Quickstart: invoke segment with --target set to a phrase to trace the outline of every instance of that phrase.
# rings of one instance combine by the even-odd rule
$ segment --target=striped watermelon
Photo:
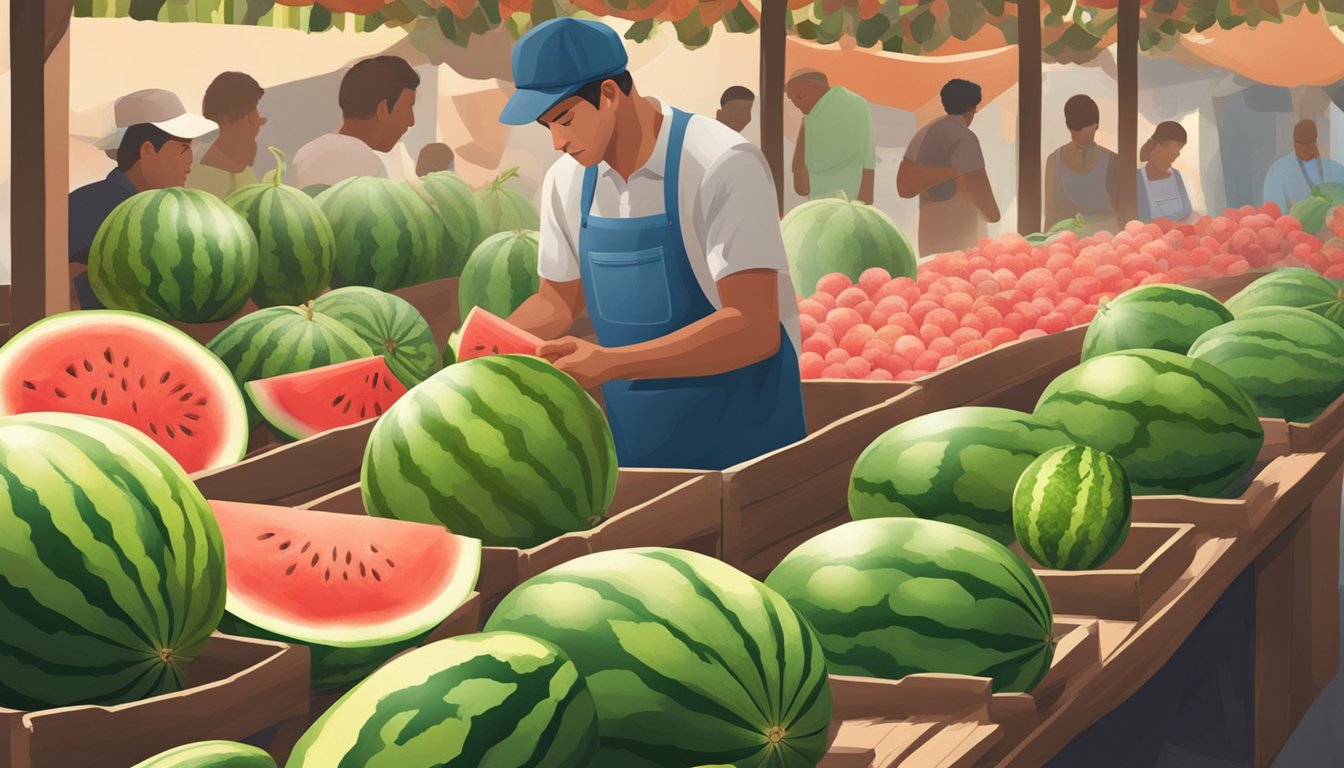
[[[413,305],[398,296],[363,286],[352,286],[331,291],[317,298],[314,304],[314,310],[340,322],[365,341],[375,353],[381,353],[398,379],[409,388],[421,382],[441,368],[437,343],[427,321]]]
[[[856,520],[886,517],[921,517],[964,526],[1007,544],[1012,541],[1012,491],[1023,470],[1044,451],[1071,442],[1061,431],[1041,424],[1032,415],[999,408],[961,407],[922,416],[887,431],[862,452],[852,471],[848,498],[851,515]]]
[[[601,519],[614,496],[618,468],[612,434],[602,410],[574,380],[538,358],[506,355],[481,358],[452,365],[413,389],[390,408],[373,429],[364,458],[361,479],[365,507],[371,515],[442,524],[455,533],[479,538],[488,546],[532,547],[563,533],[587,529]]]
[[[1128,349],[1151,348],[1185,354],[1195,340],[1205,331],[1232,320],[1232,313],[1214,297],[1202,291],[1177,285],[1151,284],[1134,288],[1121,294],[1112,301],[1103,301],[1089,327],[1083,343],[1081,360],[1086,360],[1106,353]]]
[[[1311,422],[1344,392],[1344,329],[1309,310],[1284,307],[1267,307],[1242,313],[1237,320],[1208,332],[1200,337],[1190,351],[1190,356],[1211,364],[1231,377],[1255,404],[1257,415],[1297,422]]]
[[[271,147],[278,163],[273,183],[254,184],[238,189],[225,199],[225,203],[245,219],[256,237],[259,247],[258,275],[252,297],[258,307],[299,304],[312,300],[331,283],[336,246],[334,233],[326,217],[309,196],[294,188],[281,184],[284,168],[283,153]]]
[[[69,414],[43,413],[0,418],[0,475],[8,492],[0,511],[0,628],[0,707],[28,710],[79,704],[116,704],[176,691],[184,687],[184,668],[197,656],[220,621],[225,599],[225,561],[220,532],[203,497],[176,462],[162,449],[135,430],[110,420]]]
[[[506,318],[539,289],[538,260],[540,233],[535,231],[523,232],[503,232],[489,237],[475,250],[462,273],[459,285],[459,306],[461,317],[464,321],[472,308],[478,306],[502,318]]]
[[[182,188],[143,191],[117,206],[100,227],[89,250],[89,276],[94,292],[106,307],[140,312],[159,319],[195,323],[215,322],[230,317],[243,307],[255,287],[258,271],[258,244],[247,222],[211,193]]]
[[[765,581],[786,598],[811,625],[820,637],[831,673],[894,679],[917,673],[963,674],[992,678],[994,691],[1030,691],[1048,671],[1053,655],[1053,618],[1050,600],[1041,582],[1020,558],[995,540],[958,526],[923,519],[891,518],[849,522],[812,538],[790,553]]]
[[[276,768],[276,763],[266,752],[256,747],[229,741],[205,741],[185,745],[166,751],[137,764],[131,768]]]
[[[503,185],[518,175],[518,167],[505,170],[486,187],[474,193],[481,226],[480,237],[482,241],[491,235],[502,232],[540,230],[540,218],[536,209],[529,200],[519,193]]]
[[[385,290],[393,290],[431,280],[439,270],[444,228],[437,215],[427,202],[408,185],[374,177],[355,177],[341,182],[318,195],[316,202],[331,223],[336,239],[334,286],[363,285]]]
[[[644,548],[603,552],[578,558],[533,578],[511,592],[490,617],[485,629],[516,631],[552,642],[571,657],[593,692],[602,742],[590,768],[658,768],[728,762],[738,766],[814,767],[826,751],[832,704],[823,651],[813,631],[778,593],[714,558],[683,550]]]
[[[313,302],[300,307],[271,307],[245,315],[220,332],[207,346],[230,370],[241,391],[246,382],[372,356],[369,345],[337,321],[314,311]],[[248,406],[249,425],[254,428],[262,421],[260,415],[249,401]]]
[[[436,642],[395,659],[346,694],[307,730],[292,752],[286,768],[533,768],[576,768],[587,765],[597,745],[597,721],[593,696],[573,663],[555,646],[535,638],[506,631],[463,636]]]
[[[429,174],[421,179],[423,190],[444,224],[445,234],[443,247],[445,255],[439,262],[441,266],[439,277],[454,277],[460,275],[470,255],[483,239],[480,216],[475,198],[467,184],[452,172],[445,171]]]
[[[1292,307],[1312,311],[1339,325],[1344,326],[1344,289],[1313,270],[1301,268],[1285,268],[1276,270],[1250,284],[1227,302],[1228,309],[1238,318],[1249,311],[1265,307]]]
[[[829,273],[845,273],[856,283],[864,270],[873,267],[885,268],[893,277],[916,277],[916,251],[899,227],[880,209],[863,203],[842,198],[825,198],[804,203],[788,213],[782,221],[782,234],[791,274],[796,290],[803,296],[814,294],[818,279]]]
[[[1099,568],[1120,549],[1127,537],[1132,503],[1129,480],[1119,462],[1106,453],[1082,446],[1068,446],[1048,450],[1029,466],[1017,483],[1013,497],[1013,522],[1018,542],[1031,557],[1049,569],[1084,570]]]
[[[1109,453],[1121,463],[1130,478],[1133,495],[1178,494],[1215,497],[1230,490],[1253,463],[1263,443],[1263,431],[1250,400],[1228,376],[1207,362],[1160,350],[1127,350],[1094,358],[1060,376],[1046,388],[1035,409],[1035,416],[1043,423],[1060,428],[1076,442]]]

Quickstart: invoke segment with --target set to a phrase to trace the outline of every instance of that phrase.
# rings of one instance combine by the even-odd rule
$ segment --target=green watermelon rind
[[[308,382],[319,381],[318,386],[332,382],[343,376],[354,385],[364,385],[364,377],[376,372],[381,372],[391,381],[395,379],[382,356],[375,356],[299,372],[246,382],[244,386],[249,401],[266,422],[276,431],[288,438],[298,440],[349,424],[332,425],[320,423],[318,419],[330,413],[328,409],[318,410],[317,415],[309,414],[307,420],[293,408],[282,403],[276,395],[287,387],[293,392],[295,386],[302,386],[306,392]],[[364,364],[363,370],[358,367],[349,368],[350,372],[333,370],[338,366],[353,366],[354,362]],[[307,381],[297,385],[287,377],[306,377]],[[371,365],[371,361],[381,361],[380,366]],[[308,400],[301,405],[310,405]],[[313,379],[310,374],[320,376]]]
[[[421,190],[444,224],[445,232],[443,252],[439,261],[438,276],[445,278],[460,275],[470,255],[484,238],[481,231],[481,220],[475,197],[470,188],[460,177],[448,170],[427,175],[421,181]]]
[[[1301,268],[1283,268],[1274,271],[1256,280],[1229,300],[1227,306],[1234,316],[1239,318],[1248,312],[1267,307],[1290,307],[1309,310],[1344,328],[1344,291],[1340,285],[1312,270]]]
[[[517,175],[518,168],[511,168],[504,171],[487,186],[473,193],[480,221],[480,237],[481,241],[494,234],[518,230],[527,231],[540,229],[540,215],[529,200],[519,193],[505,187],[504,184]]]
[[[215,740],[191,743],[168,750],[137,764],[131,768],[276,768],[276,763],[270,755],[260,748],[232,741]]]
[[[1017,541],[1030,556],[1045,567],[1063,570],[1089,570],[1099,568],[1118,552],[1128,536],[1132,505],[1129,479],[1120,463],[1107,454],[1082,446],[1068,446],[1050,450],[1043,454],[1024,471],[1015,488],[1013,498],[1013,520]]]
[[[313,299],[330,284],[333,276],[336,245],[335,236],[329,221],[311,197],[292,187],[275,184],[252,184],[234,191],[223,201],[247,222],[257,240],[259,250],[258,271],[252,299],[258,307],[300,304]]]
[[[382,353],[394,375],[408,388],[415,386],[441,369],[438,344],[428,323],[414,305],[399,296],[363,286],[351,286],[333,290],[318,297],[314,303],[314,310],[337,320],[363,339],[375,353]]]
[[[1153,348],[1184,354],[1201,334],[1233,319],[1233,314],[1218,300],[1205,292],[1183,286],[1154,284],[1134,288],[1121,294],[1112,301],[1104,301],[1089,326],[1083,342],[1081,360],[1085,361],[1105,353],[1137,348]]]
[[[538,260],[540,233],[535,231],[498,233],[484,240],[472,254],[461,274],[459,282],[459,310],[461,319],[465,320],[472,308],[478,306],[502,318],[506,318],[539,289]]]
[[[335,267],[332,282],[333,287],[361,285],[389,291],[434,279],[445,229],[436,212],[412,187],[385,179],[372,177],[355,177],[341,182],[319,194],[315,201],[331,223],[336,239]]]
[[[790,211],[781,222],[781,232],[794,286],[799,295],[807,296],[815,292],[817,283],[826,273],[844,273],[856,283],[865,269],[876,267],[884,268],[894,277],[916,277],[917,254],[910,241],[893,220],[878,208],[860,202],[837,198],[825,198],[807,202]]]

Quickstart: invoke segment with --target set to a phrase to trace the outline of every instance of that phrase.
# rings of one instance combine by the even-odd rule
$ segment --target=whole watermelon
[[[409,388],[421,382],[440,369],[440,355],[437,343],[427,322],[414,306],[398,296],[364,286],[352,286],[331,291],[317,298],[314,304],[315,311],[340,322],[365,341],[375,353],[382,353],[394,375]]]
[[[248,223],[214,195],[196,190],[173,188],[141,192],[117,206],[98,229],[89,251],[89,279],[96,296],[109,308],[135,311],[163,320],[174,320],[189,323],[209,323],[229,318],[245,305],[258,279],[258,244]]]
[[[676,549],[644,548],[602,552],[575,559],[529,580],[509,594],[490,617],[485,629],[515,631],[553,642],[569,656],[586,679],[596,704],[602,742],[590,768],[659,768],[729,762],[737,766],[814,767],[826,752],[832,703],[824,652],[811,628],[784,599],[766,586],[712,557]]]
[[[892,277],[916,277],[916,252],[907,238],[892,220],[879,209],[861,202],[838,198],[828,198],[807,202],[790,211],[782,220],[782,234],[792,279],[797,292],[804,296],[814,294],[818,279],[829,273],[844,273],[856,283],[864,270],[874,267],[885,268]]]
[[[1239,318],[1249,311],[1269,307],[1291,307],[1312,311],[1339,325],[1344,326],[1344,292],[1339,285],[1310,269],[1296,268],[1285,268],[1276,270],[1256,280],[1229,300],[1227,306],[1234,316]]]
[[[441,255],[444,228],[436,213],[425,200],[408,185],[371,177],[357,177],[343,181],[318,195],[316,201],[331,223],[336,239],[334,286],[362,285],[390,291],[434,279]]]
[[[1043,452],[1071,442],[1062,431],[1042,424],[1030,414],[999,408],[961,407],[922,416],[888,430],[862,452],[852,470],[848,496],[851,515],[856,520],[886,517],[919,517],[964,526],[1004,543],[1013,542],[1012,492],[1023,470]]]
[[[1312,193],[1309,197],[1294,204],[1288,214],[1300,221],[1305,232],[1312,234],[1322,234],[1327,232],[1326,220],[1332,208],[1344,203],[1344,185],[1327,182],[1313,188]]]
[[[504,171],[486,187],[474,193],[481,225],[479,238],[483,239],[499,232],[540,230],[540,218],[536,209],[529,200],[519,193],[505,187],[505,183],[517,176],[519,169],[515,167]]]
[[[229,368],[240,388],[248,381],[302,371],[323,366],[372,356],[373,352],[365,341],[336,320],[314,311],[312,301],[301,307],[271,307],[245,315],[220,332],[207,346]],[[254,429],[261,421],[260,415],[249,400],[248,407],[249,424]]]
[[[301,737],[286,764],[287,768],[364,768],[368,766],[395,766],[399,768],[575,768],[588,765],[597,745],[598,729],[594,698],[577,667],[560,649],[542,639],[509,632],[486,632],[439,641],[407,653],[382,667],[336,702]]]
[[[410,391],[387,410],[374,427],[364,456],[361,479],[364,504],[370,515],[443,525],[455,533],[480,539],[485,546],[532,547],[567,532],[589,529],[602,518],[613,498],[618,470],[613,437],[602,410],[573,379],[535,357],[503,355],[473,359],[444,369]]]
[[[1259,416],[1298,422],[1310,422],[1344,393],[1344,329],[1315,313],[1301,309],[1282,307],[1267,307],[1244,312],[1236,320],[1203,334],[1190,350],[1190,356],[1211,364],[1229,376],[1252,400]]]
[[[267,753],[259,748],[236,742],[226,741],[204,741],[184,745],[164,752],[137,764],[131,768],[276,768],[276,763]]]
[[[1229,376],[1207,362],[1160,350],[1129,350],[1096,357],[1061,375],[1046,388],[1034,411],[1040,422],[1062,429],[1075,442],[1110,454],[1120,462],[1130,478],[1133,495],[1180,494],[1210,497],[1227,493],[1253,463],[1263,443],[1263,431],[1250,400]]]
[[[225,601],[225,564],[221,533],[204,498],[175,460],[143,434],[111,420],[69,414],[41,413],[0,418],[0,474],[8,491],[0,508],[0,628],[0,707],[29,710],[84,704],[112,705],[177,691],[185,686],[185,667],[199,654],[221,618]]]
[[[1017,540],[1026,552],[1039,563],[1049,568],[1071,570],[1085,570],[1099,568],[1120,549],[1128,536],[1132,505],[1129,479],[1119,462],[1107,454],[1084,446],[1069,446],[1052,449],[1043,454],[1024,471],[1015,488],[1013,498],[1013,519]]]
[[[256,285],[251,296],[258,307],[301,304],[314,298],[331,283],[336,245],[334,233],[325,215],[309,196],[292,187],[282,185],[284,165],[282,153],[272,148],[278,162],[273,183],[254,184],[238,189],[225,199],[225,203],[245,219],[256,237],[259,247],[259,264]]]
[[[1154,348],[1184,354],[1202,333],[1232,320],[1232,313],[1214,297],[1202,291],[1177,285],[1151,284],[1134,288],[1121,294],[1112,301],[1103,301],[1089,326],[1084,340],[1081,359],[1085,360],[1115,351],[1140,348]]]
[[[995,691],[1030,691],[1048,671],[1053,655],[1053,617],[1050,599],[1039,579],[1015,553],[991,539],[961,527],[924,519],[890,518],[847,523],[810,539],[791,552],[769,576],[765,584],[783,596],[814,627],[825,651],[830,673],[896,679],[915,673],[943,673],[990,677]]]
[[[423,189],[439,217],[443,221],[445,232],[442,255],[439,260],[439,277],[454,277],[460,275],[470,255],[483,239],[481,228],[481,221],[475,198],[467,184],[452,172],[444,171],[427,175],[421,181]]]
[[[478,306],[505,319],[527,299],[538,292],[540,281],[538,274],[539,231],[524,232],[502,232],[488,238],[475,250],[462,273],[459,285],[459,305],[461,317],[464,321],[473,306]]]

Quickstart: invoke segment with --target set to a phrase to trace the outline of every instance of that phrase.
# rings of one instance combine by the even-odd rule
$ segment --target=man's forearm
[[[570,329],[575,319],[570,311],[562,303],[554,301],[541,294],[535,294],[523,302],[506,320],[519,328],[543,339],[552,339],[566,334]]]
[[[864,169],[862,175],[858,198],[862,202],[871,205],[874,203],[875,195],[875,169]]]
[[[613,362],[611,378],[625,380],[707,376],[738,369],[766,358],[775,353],[781,340],[778,321],[766,325],[748,318],[735,309],[723,309],[668,335],[644,343],[623,347],[607,348]]]

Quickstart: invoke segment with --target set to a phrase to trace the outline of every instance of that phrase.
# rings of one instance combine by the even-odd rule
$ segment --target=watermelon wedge
[[[301,439],[377,417],[409,390],[391,371],[382,355],[247,382],[245,386],[254,405],[270,425],[290,438]]]
[[[474,307],[468,314],[461,328],[456,349],[456,361],[461,362],[480,357],[502,354],[519,354],[536,356],[536,349],[543,342],[540,338],[517,327],[503,319],[479,307]]]

